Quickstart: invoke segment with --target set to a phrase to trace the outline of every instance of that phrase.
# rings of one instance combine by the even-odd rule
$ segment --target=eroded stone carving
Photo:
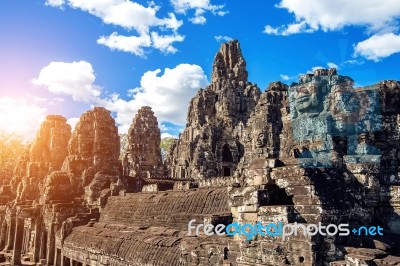
[[[123,167],[124,175],[135,177],[143,177],[162,178],[164,174],[163,164],[162,162],[160,146],[161,137],[160,130],[158,126],[157,118],[155,117],[151,107],[143,107],[139,109],[138,113],[133,120],[133,122],[129,130],[128,137],[128,148],[123,158]]]
[[[230,176],[235,172],[237,164],[243,155],[243,145],[241,140],[244,136],[243,127],[246,123],[260,96],[260,91],[256,85],[247,81],[247,75],[246,64],[237,41],[233,41],[222,45],[214,60],[212,82],[207,88],[200,90],[192,100],[189,107],[186,127],[170,154],[174,159],[168,159],[171,163],[169,171],[170,177],[184,179],[192,178],[199,180],[220,176]]]

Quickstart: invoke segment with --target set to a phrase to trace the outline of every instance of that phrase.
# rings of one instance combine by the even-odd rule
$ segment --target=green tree
[[[172,144],[175,140],[175,138],[167,137],[161,139],[160,148],[161,148],[161,152],[163,160],[165,160],[165,155],[166,157],[167,152]]]
[[[11,134],[1,133],[0,136],[0,182],[8,182],[12,179],[14,170],[19,158],[24,152],[27,146],[22,142],[21,138]]]

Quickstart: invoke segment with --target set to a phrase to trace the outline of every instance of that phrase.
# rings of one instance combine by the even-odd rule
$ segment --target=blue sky
[[[370,85],[385,79],[400,80],[400,42],[399,29],[400,7],[396,0],[383,1],[373,0],[336,1],[314,0],[245,1],[197,0],[159,0],[151,1],[107,0],[1,0],[0,5],[0,131],[17,133],[28,139],[33,137],[39,123],[46,114],[63,114],[73,126],[81,114],[95,105],[101,105],[112,111],[121,132],[125,132],[140,105],[150,105],[156,113],[164,135],[171,134],[176,136],[184,125],[189,101],[200,87],[205,87],[210,79],[213,59],[222,41],[233,39],[239,39],[249,72],[249,81],[257,84],[263,92],[270,81],[280,80],[289,84],[297,79],[299,74],[308,72],[317,67],[337,66],[340,74],[352,76],[358,86]]]

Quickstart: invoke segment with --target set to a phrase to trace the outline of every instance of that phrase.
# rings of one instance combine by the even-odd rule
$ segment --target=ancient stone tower
[[[157,120],[151,107],[147,106],[140,108],[133,121],[128,133],[128,148],[122,160],[123,162],[123,172],[125,176],[151,178],[162,178],[164,174],[160,147],[161,135]]]
[[[120,179],[120,168],[118,159],[120,150],[120,141],[117,128],[110,112],[104,108],[96,107],[94,109],[83,114],[78,122],[70,140],[68,147],[69,154],[64,162],[62,170],[70,176],[71,184],[76,190],[78,195],[85,193],[85,197],[88,204],[101,205],[100,199],[108,194],[113,193],[111,184],[122,186]]]
[[[246,65],[238,41],[233,41],[222,45],[215,58],[213,66],[212,83],[206,88],[199,91],[190,103],[187,118],[187,125],[171,153],[172,157],[169,174],[174,178],[184,179],[193,178],[199,180],[220,176],[233,176],[237,165],[244,154],[244,147],[241,141],[243,129],[256,105],[261,93],[257,86],[247,81]]]
[[[22,158],[18,165],[18,167],[12,182],[13,186],[13,192],[16,187],[17,194],[16,201],[33,200],[37,200],[39,197],[39,188],[43,183],[46,176],[54,171],[60,171],[63,163],[63,162],[67,155],[67,147],[71,134],[71,127],[65,122],[67,121],[63,116],[49,115],[40,127],[27,155]]]

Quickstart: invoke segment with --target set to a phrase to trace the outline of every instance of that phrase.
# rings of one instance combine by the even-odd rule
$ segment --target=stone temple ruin
[[[368,87],[353,89],[353,79],[337,74],[335,69],[321,69],[301,77],[298,82],[289,86],[273,81],[264,92],[248,81],[246,65],[237,40],[222,45],[215,58],[211,84],[198,92],[190,102],[185,129],[171,147],[164,162],[161,158],[158,122],[150,107],[142,107],[134,119],[128,135],[130,145],[120,161],[120,142],[115,121],[106,109],[98,107],[83,114],[73,133],[62,116],[48,116],[41,126],[32,144],[18,163],[12,181],[0,189],[0,265],[242,265],[382,265],[400,265],[400,82],[384,81]],[[196,235],[188,233],[188,222],[194,219],[199,224],[273,224],[310,225],[349,224],[349,229],[376,226],[383,228],[383,235],[351,232],[347,236],[320,233],[306,236],[300,232],[287,237],[266,235],[242,236]]]

